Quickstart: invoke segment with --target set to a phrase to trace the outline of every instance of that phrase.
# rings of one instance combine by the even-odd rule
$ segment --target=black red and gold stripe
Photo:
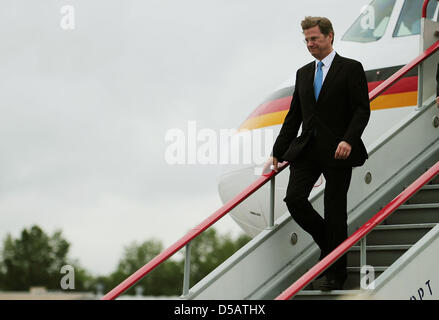
[[[276,91],[272,94],[260,105],[256,108],[240,126],[238,130],[249,130],[282,124],[290,107],[294,86],[290,86]],[[413,106],[417,104],[417,83],[418,81],[417,68],[414,68],[396,83],[381,95],[371,102],[371,110],[375,110]],[[366,71],[366,76],[368,83],[369,92],[375,88],[397,71],[404,66],[395,66],[393,67],[370,70]]]

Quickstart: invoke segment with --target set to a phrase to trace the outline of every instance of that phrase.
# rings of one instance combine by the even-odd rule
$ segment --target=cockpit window
[[[405,36],[416,35],[420,34],[421,24],[421,14],[422,10],[423,0],[406,0],[404,3],[393,34],[393,37],[398,37]],[[437,1],[430,1],[427,8],[427,19],[433,19],[436,9],[437,5]]]
[[[367,6],[363,7],[362,13],[356,20],[343,36],[342,40],[346,41],[365,42],[370,42],[379,40],[384,34],[388,25],[393,8],[395,4],[396,0],[374,0]]]

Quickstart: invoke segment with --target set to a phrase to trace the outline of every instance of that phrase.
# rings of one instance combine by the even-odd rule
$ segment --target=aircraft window
[[[393,37],[407,36],[420,34],[421,24],[421,14],[422,10],[423,0],[405,0],[404,4],[399,17],[393,35]],[[437,1],[430,1],[427,8],[427,18],[432,20],[437,6]]]
[[[368,6],[364,7],[361,14],[343,36],[342,40],[346,41],[365,42],[370,42],[379,40],[385,33],[396,0],[373,0]]]

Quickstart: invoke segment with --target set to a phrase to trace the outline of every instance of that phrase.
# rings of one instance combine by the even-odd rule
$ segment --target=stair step
[[[422,189],[426,190],[430,190],[434,189],[435,190],[439,190],[439,184],[427,184],[423,186]]]
[[[355,299],[359,294],[364,291],[358,290],[334,290],[330,291],[312,290],[302,290],[294,296],[294,300],[323,300],[346,299]]]
[[[439,184],[439,174],[437,175],[435,175],[437,176],[433,178],[429,183],[430,184]]]
[[[384,272],[389,267],[385,266],[373,266],[375,272]],[[361,269],[361,267],[347,267],[347,271],[350,272],[355,273],[353,272],[360,273]]]
[[[394,262],[408,250],[413,245],[366,245],[366,264],[369,265],[386,266],[390,266]],[[348,266],[360,266],[360,246],[353,246],[347,254],[347,262]]]
[[[405,204],[400,206],[398,210],[406,210],[421,209],[430,208],[435,209],[439,208],[439,203],[427,203],[423,204]]]
[[[429,223],[439,223],[439,203],[428,203],[424,204],[405,204],[401,206],[383,222],[383,224],[392,225],[398,224]]]
[[[381,251],[400,250],[407,250],[412,246],[410,245],[367,245],[366,248],[369,251]],[[351,249],[351,251],[360,251],[360,246],[352,246]]]
[[[366,238],[366,243],[372,245],[395,245],[414,244],[420,239],[429,231],[436,226],[436,223],[420,223],[416,224],[408,224],[386,225],[381,224],[373,229],[373,231],[368,234]]]
[[[419,223],[417,224],[410,224],[384,225],[382,224],[375,227],[374,230],[391,230],[410,229],[430,229],[437,225],[437,223]]]
[[[407,204],[414,204],[435,203],[439,203],[439,184],[432,184],[428,185],[425,185],[409,199],[406,203]]]
[[[361,267],[347,267],[347,278],[342,289],[346,290],[351,291],[359,290],[360,287]],[[324,282],[324,278],[319,278],[321,279],[316,279],[310,284],[303,289],[302,292],[309,292],[311,291],[316,292],[315,289],[319,288],[322,283]],[[374,272],[374,277],[375,279],[383,273],[389,267],[385,266],[373,266]],[[311,293],[306,293],[309,294]]]

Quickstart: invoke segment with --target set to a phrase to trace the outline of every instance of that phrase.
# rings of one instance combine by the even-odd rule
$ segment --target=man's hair
[[[331,21],[328,18],[324,17],[316,17],[306,16],[304,20],[301,23],[302,29],[303,31],[311,28],[317,26],[319,26],[320,32],[326,36],[328,36],[332,31],[332,33],[334,37],[334,32]],[[335,39],[332,39],[332,44],[334,40]]]

